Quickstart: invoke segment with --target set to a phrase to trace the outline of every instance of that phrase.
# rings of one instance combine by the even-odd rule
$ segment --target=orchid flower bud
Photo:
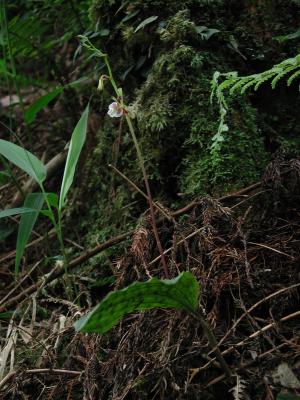
[[[104,77],[102,74],[99,79],[99,81],[97,89],[98,91],[102,91],[104,88]]]

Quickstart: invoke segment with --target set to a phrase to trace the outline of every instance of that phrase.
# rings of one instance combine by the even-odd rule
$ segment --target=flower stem
[[[158,249],[159,250],[163,266],[165,277],[169,279],[169,272],[164,253],[159,237],[156,223],[153,202],[152,196],[145,168],[144,163],[143,157],[134,130],[129,114],[126,111],[125,115],[128,126],[136,149],[140,166],[142,170],[143,176],[144,181],[147,193],[150,210],[150,213],[152,222],[152,226]],[[82,41],[83,45],[96,54],[99,58],[103,58],[108,72],[108,76],[111,84],[117,97],[117,102],[120,102],[121,109],[125,110],[122,95],[122,89],[118,87],[114,79],[112,71],[107,54],[103,53],[102,51],[95,48],[92,44],[87,37],[81,36]]]
[[[199,313],[194,313],[193,311],[192,315],[199,321],[205,335],[208,341],[210,346],[214,351],[216,357],[223,369],[227,377],[227,378],[231,378],[232,374],[227,363],[222,355],[217,343],[217,341],[213,332],[210,327],[206,321],[204,316],[200,310],[199,309]]]
[[[137,153],[139,162],[143,175],[143,177],[147,193],[148,201],[150,209],[151,220],[152,222],[152,226],[158,249],[160,254],[163,266],[165,276],[168,280],[169,276],[169,272],[164,253],[160,240],[158,233],[153,204],[153,200],[148,179],[144,164],[144,161],[139,144],[135,134],[134,130],[130,116],[127,113],[125,116]]]

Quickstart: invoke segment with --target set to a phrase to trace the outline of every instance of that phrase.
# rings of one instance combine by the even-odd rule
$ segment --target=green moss
[[[229,112],[225,118],[230,130],[225,133],[220,149],[212,150],[212,139],[218,128],[219,111],[216,104],[210,104],[211,79],[216,70],[223,72],[237,70],[244,75],[265,70],[286,56],[287,47],[282,48],[282,57],[274,46],[274,36],[291,32],[294,28],[294,5],[276,2],[276,6],[257,2],[252,6],[262,13],[260,19],[253,19],[253,9],[237,2],[233,3],[231,13],[223,1],[184,1],[136,0],[129,3],[119,0],[112,1],[94,0],[90,9],[94,20],[99,21],[99,29],[109,29],[110,37],[95,39],[94,43],[109,54],[114,75],[124,92],[126,104],[130,103],[136,117],[134,121],[154,196],[168,205],[178,202],[177,192],[197,194],[205,193],[218,194],[253,183],[258,180],[273,150],[268,144],[273,135],[264,129],[265,122],[271,125],[270,114],[277,118],[277,142],[291,148],[297,143],[298,126],[285,122],[286,108],[294,108],[292,97],[277,92],[276,109],[269,110],[273,100],[261,89],[255,97],[250,94],[229,101]],[[83,229],[88,235],[86,240],[100,241],[134,224],[135,219],[147,208],[146,202],[129,188],[128,184],[114,175],[107,165],[113,161],[118,127],[115,122],[104,116],[95,148],[90,150],[90,157],[85,166],[87,183],[83,187],[84,194],[93,197],[94,206],[84,208],[85,219]],[[122,172],[143,189],[144,185],[131,138],[124,124],[117,166]],[[202,26],[220,30],[207,40],[199,32]],[[106,108],[111,100],[110,93],[106,93],[102,101],[101,114],[106,115]],[[141,29],[137,30],[139,24],[151,15],[158,15],[157,19]],[[298,47],[295,41],[287,51],[292,52]],[[271,17],[262,17],[267,9]],[[99,73],[103,71],[103,66],[99,65]],[[285,20],[289,20],[289,26],[284,25]]]
[[[212,122],[207,122],[204,115],[196,120],[190,138],[186,141],[189,151],[183,163],[183,172],[181,181],[184,191],[195,194],[209,192],[207,193],[220,194],[237,187],[245,186],[257,181],[260,177],[268,159],[267,153],[264,147],[264,142],[263,137],[259,132],[257,125],[256,111],[246,102],[241,99],[241,105],[235,104],[235,107],[228,118],[230,129],[225,135],[219,151],[212,151],[211,146],[211,142],[207,140],[207,133],[211,131],[215,132],[218,126],[218,121]]]

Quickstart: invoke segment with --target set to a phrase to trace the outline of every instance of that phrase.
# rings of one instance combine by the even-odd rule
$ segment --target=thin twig
[[[218,199],[220,201],[226,200],[230,198],[240,197],[241,196],[252,191],[253,190],[259,188],[262,184],[262,180],[251,185],[236,192],[229,194],[223,196]]]
[[[243,340],[223,351],[221,354],[223,356],[227,355],[231,353],[237,348],[244,346],[248,341],[257,337],[274,327],[277,323],[284,322],[288,321],[289,320],[300,316],[300,310],[286,316],[282,318],[278,321],[273,322],[265,326],[252,334]],[[200,372],[207,369],[217,358],[215,357],[208,362],[203,366],[198,368],[195,368],[191,380]]]
[[[248,244],[249,244],[264,248],[272,251],[285,256],[289,258],[294,259],[294,257],[288,254],[274,248],[268,245],[263,244],[254,242],[248,242]]]
[[[22,371],[20,371],[20,374],[48,374],[65,375],[78,376],[82,375],[83,371],[68,370],[44,368],[45,369],[30,369]],[[1,380],[0,385],[0,389],[11,379],[13,378],[17,375],[18,371],[11,371]]]
[[[202,231],[206,230],[205,229],[205,227],[201,227],[190,234],[184,238],[177,242],[177,246],[178,245],[184,242]],[[149,263],[149,266],[153,264],[158,261],[161,257],[161,255],[159,255]],[[173,246],[172,246],[164,251],[164,255],[168,254],[169,252],[173,250]]]
[[[244,312],[237,320],[228,331],[224,337],[219,341],[218,346],[220,346],[227,338],[236,328],[243,318],[250,314],[253,310],[263,303],[271,299],[272,298],[277,296],[285,292],[296,288],[300,286],[300,282],[291,286],[284,288],[281,289],[271,294],[257,302]]]
[[[53,227],[47,234],[36,239],[32,241],[25,246],[25,249],[27,249],[39,243],[45,239],[47,237],[49,238],[55,235],[55,231]],[[0,264],[5,261],[9,259],[14,258],[16,254],[16,250],[14,250],[5,255],[0,259]]]
[[[2,310],[9,309],[25,299],[31,294],[38,290],[42,286],[50,282],[65,273],[64,269],[57,268],[46,277],[42,277],[39,281],[24,290],[16,296],[10,299],[6,303],[2,303],[0,307],[0,312]],[[115,237],[99,245],[83,254],[70,262],[69,268],[74,268],[100,252],[125,240],[136,231],[132,230]],[[186,213],[191,209],[200,203],[197,201],[192,201],[191,203],[169,214],[174,218]],[[236,193],[221,197],[218,201],[233,197],[237,197],[254,189],[260,186],[261,182],[255,184],[243,189]],[[16,251],[13,251],[1,258],[0,263],[14,256]],[[43,237],[35,240],[28,244],[26,248],[33,246],[43,240]],[[157,221],[158,225],[166,219],[162,218]],[[51,236],[54,234],[54,230],[52,230],[47,234]],[[167,249],[168,253],[172,249]],[[193,234],[197,234],[196,230]],[[153,264],[156,260],[152,260]]]
[[[283,343],[259,355],[253,360],[250,361],[246,363],[242,363],[239,367],[234,370],[235,373],[243,369],[247,369],[258,361],[274,352],[275,351],[280,349],[288,345],[288,343]],[[207,388],[223,380],[226,376],[227,375],[223,374],[219,376],[210,381],[208,384],[206,384],[204,388]]]
[[[149,202],[149,199],[147,195],[132,181],[124,174],[114,166],[112,164],[108,164],[109,167],[111,168],[119,175],[125,180],[139,193]],[[170,220],[170,217],[158,203],[153,201],[153,204],[157,209],[159,211],[169,220]]]
[[[8,292],[0,301],[0,308],[2,304],[5,303],[6,300],[12,296],[12,295],[22,284],[31,274],[36,268],[40,265],[41,261],[38,261],[22,279]]]
[[[39,281],[23,290],[23,291],[14,297],[2,304],[0,308],[0,312],[11,308],[25,299],[31,294],[35,292],[45,285],[64,274],[65,270],[64,266],[57,266],[54,270],[47,275],[43,276]],[[69,267],[68,271],[76,267],[95,255],[107,249],[108,248],[125,240],[132,235],[136,231],[132,230],[117,236],[103,243],[98,245],[94,248],[84,253],[78,257],[69,262]]]

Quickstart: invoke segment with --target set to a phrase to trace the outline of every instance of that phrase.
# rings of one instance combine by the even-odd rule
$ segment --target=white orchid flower
[[[110,104],[109,107],[107,114],[112,118],[118,118],[122,116],[124,112],[122,108],[118,102],[114,102]]]

